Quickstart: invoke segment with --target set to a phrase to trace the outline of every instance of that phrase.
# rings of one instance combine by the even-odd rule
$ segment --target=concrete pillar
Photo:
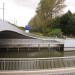
[[[48,44],[48,49],[50,52],[50,44]]]
[[[40,44],[38,44],[38,48],[40,52]]]
[[[18,54],[19,52],[19,47],[18,49]]]
[[[49,56],[51,57],[50,45],[51,44],[48,44],[48,48]]]
[[[6,48],[7,53],[8,52],[8,48]]]
[[[60,44],[60,51],[63,52],[64,52],[64,44]]]

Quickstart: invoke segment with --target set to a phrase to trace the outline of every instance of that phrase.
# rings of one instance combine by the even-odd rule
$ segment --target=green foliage
[[[48,27],[49,24],[50,26],[51,21],[54,15],[55,17],[58,13],[59,15],[59,13],[65,5],[64,6],[64,1],[66,0],[40,0],[40,2],[38,6],[37,11],[36,10],[37,14],[30,20],[29,24],[31,27],[31,32],[40,32],[44,33],[46,28]],[[56,14],[56,15],[55,16],[55,14]],[[48,29],[47,28],[47,30],[48,30]],[[47,32],[47,31],[46,30],[46,32]]]
[[[71,11],[69,11],[62,16],[58,17],[58,15],[56,18],[56,14],[57,16],[64,7],[65,7],[64,2],[64,0],[60,1],[62,0],[40,0],[39,7],[38,5],[37,13],[34,17],[34,19],[33,17],[29,23],[30,27],[31,25],[31,31],[34,32],[40,33],[46,36],[54,36],[57,37],[55,36],[60,37],[63,35],[61,34],[66,35],[75,35],[75,13],[73,14],[72,15]]]
[[[64,36],[65,35],[70,35],[68,36],[72,35],[70,36],[75,35],[75,14],[72,14],[71,11],[68,11],[67,13],[60,17],[55,17],[57,18],[52,19],[52,21],[49,26],[51,28],[57,28],[61,29],[61,30]]]
[[[72,18],[71,20],[72,14],[69,10],[68,12],[61,17],[60,26],[61,24],[60,28],[61,27],[63,33],[66,34],[70,34],[72,25],[71,26],[72,22]]]
[[[33,25],[32,28],[33,33],[34,31],[42,34],[46,36],[52,36],[57,37],[55,36],[60,37],[63,35],[66,35],[71,36],[69,35],[73,36],[71,35],[75,36],[75,12],[73,15],[70,10],[69,12],[68,10],[68,12],[64,14],[64,15],[60,17],[56,17],[50,20],[49,24],[46,26],[44,25],[46,24],[42,25],[41,26],[41,22],[42,22],[38,15],[37,14],[37,19],[35,16],[34,21],[34,22],[31,21],[30,23],[35,23],[31,25]]]
[[[40,37],[41,36],[43,36],[43,34],[39,32],[30,32]]]
[[[37,14],[40,18],[41,22],[41,25],[46,26],[49,24],[50,24],[51,19],[61,13],[62,12],[60,12],[65,5],[64,6],[64,1],[66,0],[40,0],[40,2],[37,10]]]
[[[72,35],[75,35],[75,18],[74,14],[73,14],[69,11],[61,17],[60,26],[64,35],[70,35],[68,36]]]
[[[29,24],[31,28],[31,30],[29,31],[34,32],[32,31],[37,32],[41,32],[42,30],[43,25],[42,27],[41,22],[41,21],[38,15],[34,16],[30,21]]]
[[[49,17],[52,18],[52,16],[56,14],[56,15],[61,13],[61,10],[65,7],[64,2],[66,0],[40,0],[39,6],[37,10],[37,13],[44,17],[44,18],[49,19]]]
[[[52,29],[48,34],[48,36],[58,37],[62,37],[62,34],[61,29]]]
[[[51,28],[60,28],[60,17],[55,17],[57,18],[54,18],[51,20],[49,25],[47,25]]]
[[[72,22],[71,23],[72,27],[70,28],[72,32],[71,32],[74,36],[75,34],[75,13],[73,14],[72,15],[71,20]]]
[[[23,31],[25,31],[25,28],[20,26],[16,26],[17,28]]]

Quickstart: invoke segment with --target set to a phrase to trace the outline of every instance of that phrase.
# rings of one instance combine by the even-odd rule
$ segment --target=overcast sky
[[[5,2],[5,20],[6,20],[12,23],[15,23],[20,26],[24,26],[28,24],[29,20],[36,14],[35,12],[37,7],[40,0],[0,0],[0,8],[2,8],[2,3]],[[75,0],[66,0],[65,4],[68,6],[65,8],[65,12],[68,10],[72,10],[70,11],[75,12]],[[0,17],[2,20],[2,9],[0,9]]]
[[[65,11],[70,10],[74,13],[75,11],[75,0],[66,0],[65,3],[67,6]]]

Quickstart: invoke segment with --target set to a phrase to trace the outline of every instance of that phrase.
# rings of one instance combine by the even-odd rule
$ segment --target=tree
[[[71,18],[72,20],[71,19],[72,23],[71,25],[73,26],[70,28],[72,31],[72,35],[74,35],[75,37],[75,13],[73,13]]]
[[[63,34],[68,34],[68,35],[72,33],[72,28],[71,30],[72,26],[72,15],[71,11],[69,11],[61,17],[60,26],[60,27],[62,30]]]
[[[36,16],[34,16],[35,17],[31,19],[29,23],[30,24],[32,29],[31,30],[33,30],[33,31],[39,31],[40,32],[40,31],[44,33],[46,28],[47,28],[48,25],[50,25],[51,21],[53,17],[55,15],[56,17],[57,13],[59,13],[65,5],[64,5],[64,2],[65,0],[40,0],[40,2],[37,9],[37,11],[36,11],[37,13]],[[55,14],[56,14],[56,15]]]
[[[50,28],[50,30],[53,29],[52,34],[54,34],[54,30],[56,32],[55,27],[56,29],[61,29],[61,31],[63,33],[63,35],[67,35],[70,36],[71,35],[72,36],[72,35],[75,36],[75,13],[73,14],[71,13],[71,11],[69,11],[63,15],[63,16],[54,18],[51,20],[51,22],[48,28]],[[51,31],[50,31],[51,32]],[[50,34],[51,34],[51,33]]]
[[[48,26],[48,27],[53,29],[54,28],[60,28],[60,17],[56,17],[51,20],[49,25]]]
[[[39,6],[37,10],[37,12],[38,16],[42,19],[43,25],[48,25],[51,19],[55,16],[61,13],[59,12],[63,9],[62,8],[66,7],[65,6],[64,3],[65,0],[40,0]]]
[[[56,29],[51,29],[50,33],[49,31],[48,34],[47,36],[59,37],[62,37],[62,33],[61,29],[55,28]]]
[[[41,21],[38,15],[36,15],[30,20],[29,24],[31,28],[31,31],[34,32],[41,32],[43,27],[41,24]]]

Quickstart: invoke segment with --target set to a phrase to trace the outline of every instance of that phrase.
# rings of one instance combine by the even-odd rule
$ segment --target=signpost
[[[31,26],[27,25],[25,27],[25,32],[28,33],[29,33],[30,27]]]

